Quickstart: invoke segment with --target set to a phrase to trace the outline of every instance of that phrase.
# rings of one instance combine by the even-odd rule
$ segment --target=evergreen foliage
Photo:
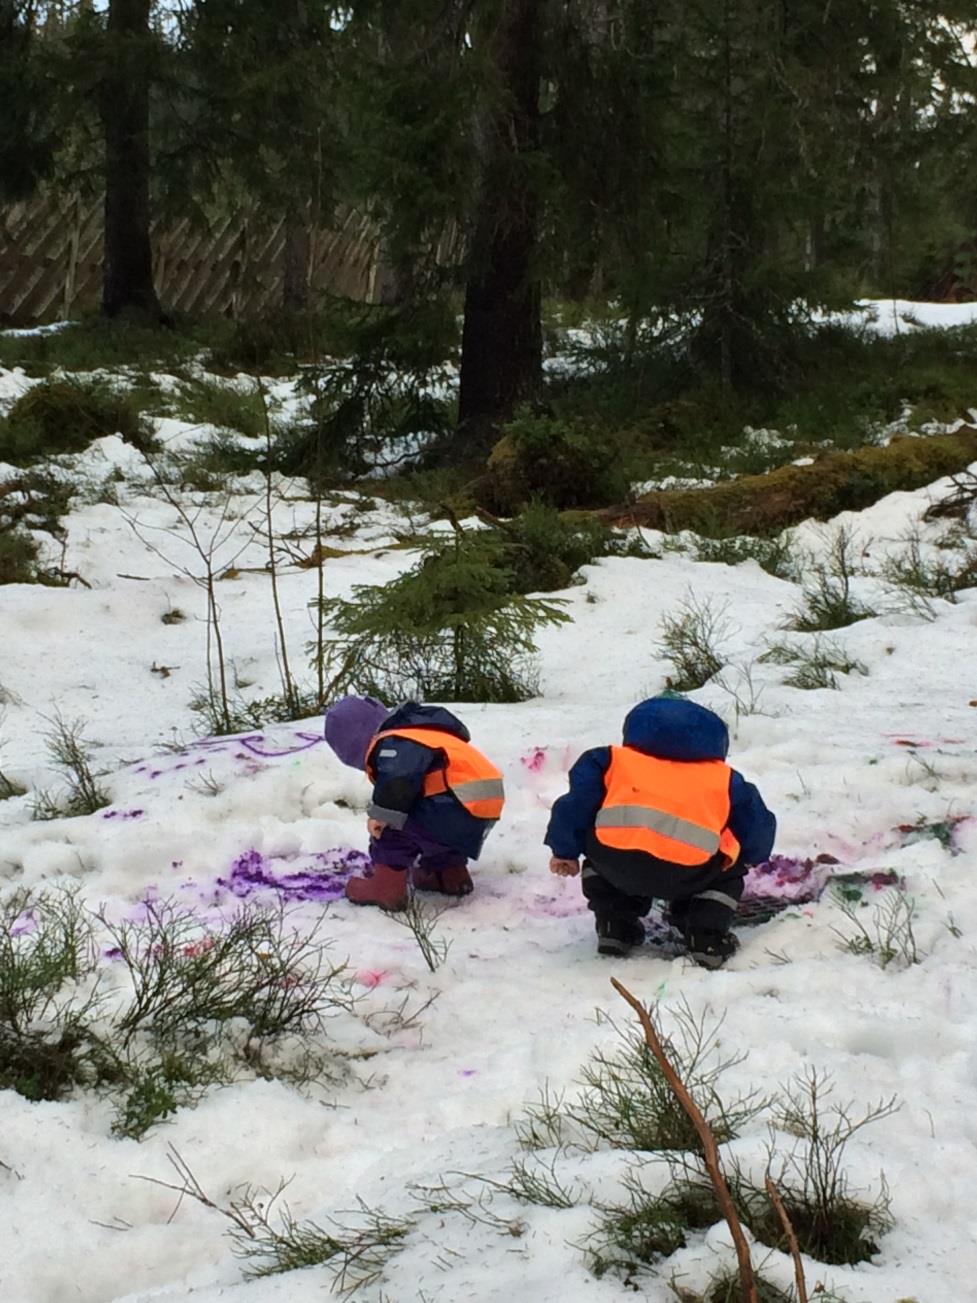
[[[629,477],[619,448],[615,448],[612,441],[588,429],[582,422],[528,415],[509,423],[489,458],[483,493],[491,507],[504,512],[512,512],[534,499],[553,507],[568,508],[611,504],[625,500],[629,492]]]
[[[303,379],[313,398],[308,419],[285,436],[278,456],[286,473],[303,474],[317,483],[362,473],[371,466],[391,467],[429,448],[452,427],[453,405],[445,398],[446,364],[456,345],[457,327],[443,300],[434,299],[403,307],[363,307],[334,312],[332,333],[340,358],[308,368]]]
[[[506,521],[498,521],[494,528],[477,536],[477,540],[496,550],[510,573],[514,591],[524,593],[555,590],[567,587],[573,580],[580,568],[601,556],[625,554],[633,546],[594,517],[582,514],[563,513],[538,501],[532,501],[517,515]]]
[[[533,661],[535,629],[569,620],[558,601],[522,596],[513,591],[512,575],[497,554],[487,551],[478,534],[458,533],[453,541],[429,547],[419,564],[389,584],[357,587],[351,599],[327,599],[323,611],[337,635],[325,646],[331,696],[350,690],[389,700],[481,701],[508,702],[525,700],[535,693]]]
[[[29,197],[53,167],[56,143],[52,120],[54,111],[50,86],[46,84],[51,44],[38,40],[34,27],[34,5],[21,0],[0,0],[0,102],[4,107],[4,128],[0,136],[0,200],[13,201]]]
[[[953,293],[975,285],[973,188],[959,182],[977,167],[972,6],[962,0],[901,0],[833,5],[801,0],[786,9],[770,0],[569,1],[549,7],[518,0],[358,0],[341,6],[326,0],[193,0],[172,12],[147,0],[76,6],[3,0],[0,15],[0,92],[13,109],[0,152],[6,197],[27,195],[45,178],[68,197],[105,190],[107,197],[106,313],[140,310],[149,320],[160,317],[151,277],[149,219],[156,213],[206,226],[244,208],[282,225],[285,246],[283,310],[302,319],[309,307],[314,227],[367,217],[375,234],[373,298],[413,315],[463,298],[459,449],[483,454],[492,435],[542,388],[540,306],[543,291],[615,304],[619,358],[631,369],[650,337],[667,367],[713,384],[724,397],[788,391],[805,368],[805,344],[814,308],[847,304],[856,293]],[[376,407],[377,374],[338,389],[324,420]],[[359,362],[383,365],[386,343],[366,339]]]
[[[150,439],[149,431],[132,399],[124,393],[96,383],[84,383],[66,379],[45,381],[32,387],[12,405],[6,417],[0,421],[0,459],[20,465],[44,456],[84,451],[95,438],[116,434],[139,448],[148,448]]]

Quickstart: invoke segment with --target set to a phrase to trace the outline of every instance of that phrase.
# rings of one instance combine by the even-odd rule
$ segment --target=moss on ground
[[[786,465],[760,475],[749,475],[701,489],[651,492],[634,504],[610,508],[598,514],[613,524],[645,526],[671,532],[690,529],[710,537],[733,533],[769,535],[809,518],[826,520],[845,510],[863,510],[891,492],[918,489],[946,475],[958,473],[977,460],[977,430],[969,429],[926,438],[898,438],[885,447],[868,446],[852,452],[827,452],[808,465]]]

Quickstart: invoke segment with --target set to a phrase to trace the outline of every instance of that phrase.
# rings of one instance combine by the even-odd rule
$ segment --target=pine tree
[[[282,309],[301,313],[309,307],[313,227],[330,219],[336,202],[336,177],[343,151],[336,63],[339,35],[334,26],[341,7],[323,0],[286,0],[273,6],[254,0],[198,0],[181,15],[180,64],[184,80],[182,91],[189,131],[175,132],[174,152],[192,177],[198,200],[221,204],[249,202],[257,212],[281,222],[284,240]],[[170,184],[180,184],[179,168]]]
[[[411,698],[446,701],[522,701],[533,695],[536,688],[533,663],[535,629],[566,622],[569,618],[558,601],[527,597],[516,593],[504,546],[486,544],[480,534],[458,534],[451,543],[430,546],[417,566],[389,584],[357,587],[351,599],[327,601],[324,612],[339,635],[326,649],[331,697],[350,691],[365,692],[391,701]]]
[[[26,0],[0,0],[0,102],[3,106],[3,128],[0,132],[0,200],[13,201],[29,197],[53,168],[55,146],[50,89],[45,44],[36,37],[36,6]]]

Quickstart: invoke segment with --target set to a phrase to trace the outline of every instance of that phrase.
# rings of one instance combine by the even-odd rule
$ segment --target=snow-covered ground
[[[313,1303],[330,1293],[326,1266],[249,1281],[219,1212],[143,1178],[173,1181],[172,1146],[216,1204],[227,1207],[245,1185],[275,1190],[284,1177],[292,1216],[324,1223],[364,1204],[413,1221],[403,1248],[359,1298],[394,1303],[458,1300],[593,1303],[632,1297],[630,1284],[589,1271],[583,1247],[603,1204],[619,1201],[635,1155],[618,1149],[543,1155],[573,1192],[572,1208],[537,1207],[495,1190],[491,1217],[474,1221],[425,1190],[443,1183],[473,1199],[492,1191],[473,1177],[505,1183],[521,1152],[513,1124],[543,1089],[570,1092],[594,1049],[618,1043],[605,1017],[628,1018],[608,979],[617,975],[674,1031],[681,1008],[722,1022],[719,1052],[746,1057],[723,1077],[723,1090],[773,1092],[814,1067],[831,1074],[835,1098],[859,1111],[896,1094],[902,1108],[854,1138],[847,1159],[853,1186],[872,1193],[888,1182],[894,1224],[872,1261],[851,1268],[807,1262],[809,1288],[821,1280],[849,1303],[952,1303],[974,1297],[977,1257],[971,1202],[977,1166],[977,680],[977,590],[936,605],[929,623],[899,607],[877,572],[911,526],[933,541],[945,527],[919,524],[923,510],[950,487],[946,481],[843,518],[865,571],[854,588],[880,614],[829,635],[869,671],[840,676],[837,691],[786,687],[789,667],[758,661],[801,598],[801,585],[771,577],[750,561],[732,568],[665,549],[659,559],[605,558],[563,595],[574,623],[540,634],[541,696],[521,705],[459,707],[477,743],[505,769],[509,803],[476,871],[476,893],[442,915],[435,930],[450,946],[444,965],[429,973],[411,935],[389,917],[337,901],[292,903],[299,926],[319,926],[348,967],[357,1006],[327,1026],[338,1064],[335,1082],[302,1090],[276,1080],[239,1081],[178,1112],[139,1142],[112,1136],[113,1102],[91,1093],[47,1104],[0,1092],[0,1298],[6,1303],[140,1303],[168,1300]],[[138,478],[137,457],[118,440],[106,438],[73,462],[73,475],[115,484],[116,502],[78,503],[68,519],[66,562],[90,587],[0,587],[0,771],[28,788],[59,788],[44,743],[52,715],[83,722],[113,803],[90,817],[34,823],[28,796],[0,802],[0,892],[72,884],[92,908],[121,919],[147,899],[170,898],[212,920],[238,903],[227,883],[237,868],[259,865],[269,879],[324,866],[323,853],[365,847],[366,781],[330,755],[315,719],[207,742],[189,705],[204,680],[205,595],[174,509]],[[758,785],[779,819],[778,854],[798,860],[823,855],[839,862],[823,872],[896,873],[914,905],[919,964],[884,968],[841,947],[836,930],[850,930],[831,892],[742,931],[743,948],[723,972],[709,973],[648,948],[620,964],[599,959],[577,882],[550,878],[541,835],[570,763],[584,747],[616,740],[625,711],[666,684],[658,626],[688,598],[727,604],[723,678],[692,695],[730,720],[733,764]],[[262,544],[251,527],[258,486],[239,485],[219,560],[233,569],[218,584],[227,651],[246,699],[278,691],[272,612]],[[349,493],[329,506],[328,595],[398,576],[416,555],[393,545],[405,522],[391,506]],[[736,1260],[721,1224],[637,1279],[642,1297],[666,1303],[673,1278],[693,1290]],[[280,578],[292,659],[303,665],[317,572],[293,565]],[[299,484],[283,484],[275,529],[307,555],[312,511]],[[761,1116],[729,1148],[744,1164],[761,1163],[769,1132]],[[220,521],[218,496],[183,494],[205,533]],[[832,530],[808,524],[796,532],[796,546],[825,556]],[[768,1275],[785,1288],[793,1278],[788,1258],[757,1248]],[[192,429],[168,421],[162,433],[176,443],[193,439]],[[862,916],[870,927],[878,897],[869,888]],[[0,371],[0,393],[13,397],[18,380]]]

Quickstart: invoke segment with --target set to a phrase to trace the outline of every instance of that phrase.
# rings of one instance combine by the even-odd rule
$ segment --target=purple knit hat
[[[369,741],[380,729],[390,713],[389,708],[373,698],[349,696],[325,711],[324,728],[325,740],[337,756],[344,764],[359,770],[364,770]]]

